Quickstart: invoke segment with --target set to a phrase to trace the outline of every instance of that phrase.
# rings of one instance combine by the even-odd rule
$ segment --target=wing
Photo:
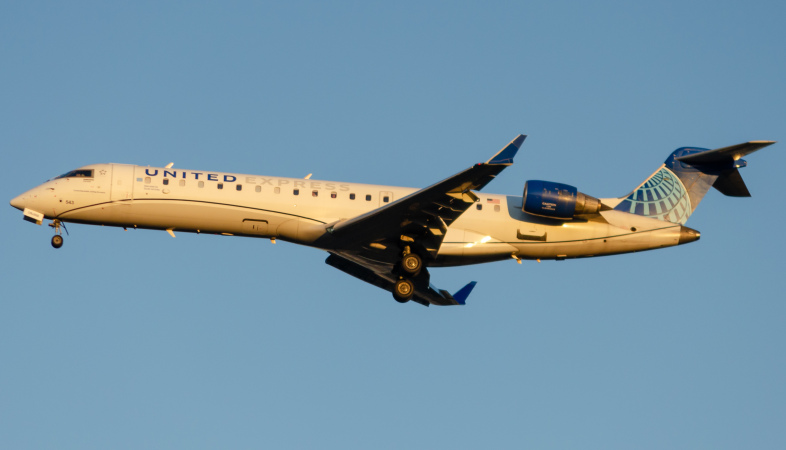
[[[404,253],[414,252],[425,258],[435,258],[449,226],[479,198],[471,191],[481,189],[505,168],[511,165],[515,156],[526,136],[519,135],[485,163],[480,163],[441,181],[375,210],[329,227],[329,245],[324,246],[332,253],[326,260],[327,264],[378,287],[392,292],[396,283],[401,281],[402,275],[396,268]],[[424,305],[463,305],[476,283],[470,282],[454,294],[431,285],[428,270],[424,267],[416,276],[410,277],[414,288],[411,300]]]
[[[377,249],[398,248],[412,243],[420,246],[424,257],[428,255],[435,258],[448,227],[478,199],[472,191],[481,189],[503,170],[513,164],[513,158],[527,136],[519,135],[506,146],[486,162],[477,164],[448,178],[377,209],[332,226],[328,230],[331,234],[333,248],[345,251],[360,251],[371,248]],[[399,252],[388,252],[397,256]]]

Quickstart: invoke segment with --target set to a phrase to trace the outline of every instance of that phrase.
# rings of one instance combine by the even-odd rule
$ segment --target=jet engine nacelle
[[[578,192],[577,188],[564,184],[545,181],[530,180],[525,183],[523,194],[523,203],[522,210],[527,213],[538,216],[564,220],[570,220],[578,215],[599,213],[602,203],[596,198]]]

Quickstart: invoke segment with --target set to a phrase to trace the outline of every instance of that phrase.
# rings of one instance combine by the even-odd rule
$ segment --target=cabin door
[[[112,177],[110,199],[112,201],[116,201],[129,200],[133,199],[134,173],[134,165],[112,164]]]

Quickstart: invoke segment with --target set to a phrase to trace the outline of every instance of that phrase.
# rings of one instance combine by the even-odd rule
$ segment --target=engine
[[[579,215],[599,213],[602,204],[598,199],[579,192],[575,187],[559,183],[534,180],[530,180],[525,183],[523,194],[523,203],[522,210],[527,213],[538,216],[566,220],[570,220]]]

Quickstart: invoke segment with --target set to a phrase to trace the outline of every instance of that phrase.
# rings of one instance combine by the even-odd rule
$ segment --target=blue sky
[[[479,282],[466,307],[440,308],[396,304],[389,294],[324,265],[325,253],[283,242],[145,231],[72,225],[60,251],[50,248],[51,230],[26,223],[10,205],[0,210],[4,237],[0,242],[0,448],[604,448],[784,448],[786,412],[786,309],[782,258],[786,240],[780,228],[786,217],[779,186],[786,159],[781,142],[750,156],[742,173],[754,197],[736,200],[711,191],[687,224],[703,233],[700,242],[659,251],[575,261],[507,262],[432,271],[433,283],[452,291],[472,279]],[[597,198],[626,195],[679,146],[721,147],[751,140],[784,140],[786,117],[784,6],[779,2],[600,2],[126,2],[5,2],[0,5],[0,160],[5,170],[0,186],[5,201],[49,178],[88,163],[114,162],[236,172],[423,187],[487,158],[521,132],[529,135],[515,163],[485,189],[489,192],[519,195],[527,178],[565,182]]]

